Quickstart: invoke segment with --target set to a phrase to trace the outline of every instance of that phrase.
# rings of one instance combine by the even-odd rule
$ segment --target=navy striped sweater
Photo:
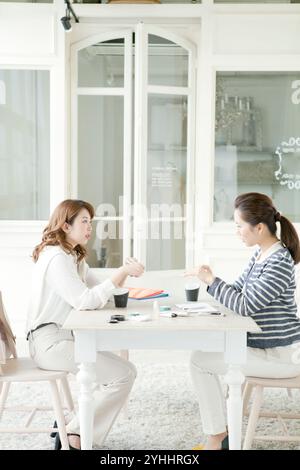
[[[269,348],[285,346],[300,341],[300,321],[297,315],[297,307],[295,301],[295,273],[294,262],[288,250],[282,247],[260,263],[255,263],[260,251],[256,251],[242,275],[230,286],[218,277],[207,289],[208,293],[225,306],[238,314],[251,317],[261,329],[262,333],[248,333],[247,343],[249,347],[260,348]]]

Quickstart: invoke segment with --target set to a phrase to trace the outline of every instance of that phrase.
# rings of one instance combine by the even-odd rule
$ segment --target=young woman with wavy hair
[[[132,257],[108,279],[102,282],[92,273],[85,260],[87,243],[91,236],[94,213],[93,207],[85,201],[68,199],[60,203],[54,211],[43,233],[42,240],[33,251],[34,268],[31,297],[29,308],[27,327],[27,337],[31,356],[40,368],[51,370],[65,370],[75,374],[79,371],[74,359],[74,338],[72,332],[61,328],[71,309],[96,309],[104,307],[115,288],[123,284],[128,275],[138,277],[142,275],[145,268]],[[99,388],[95,391],[94,443],[98,445],[102,444],[130,392],[136,376],[136,370],[133,364],[110,352],[98,352],[96,364],[96,380]],[[79,424],[76,416],[66,425],[69,436],[70,448],[80,448]],[[56,433],[56,449],[60,448],[59,437]]]
[[[207,291],[213,298],[239,315],[251,317],[261,329],[261,333],[249,333],[247,337],[247,362],[243,367],[243,375],[272,378],[286,378],[300,375],[300,365],[292,343],[300,342],[300,321],[297,315],[297,307],[295,301],[295,266],[300,260],[299,238],[291,222],[275,208],[271,199],[263,194],[251,192],[238,196],[235,201],[234,219],[237,227],[237,232],[246,246],[258,246],[243,274],[231,285],[214,275],[210,267],[205,265],[199,266],[186,275],[195,275],[208,286]],[[227,369],[222,353],[206,353],[196,350],[191,356],[191,374],[198,400],[204,433],[209,436],[204,448],[214,450],[228,447],[224,400],[218,376],[225,374]],[[280,236],[277,230],[280,226]]]

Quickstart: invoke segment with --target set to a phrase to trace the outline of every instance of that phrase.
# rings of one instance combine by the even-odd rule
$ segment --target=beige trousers
[[[94,395],[95,405],[93,442],[100,447],[103,443],[128,396],[133,385],[136,375],[136,367],[131,363],[110,352],[98,352],[95,368],[97,386]],[[56,370],[63,370],[75,374],[79,371],[77,364],[74,361],[74,338],[72,332],[60,329],[57,325],[53,324],[42,327],[29,335],[29,340],[30,356],[41,369]],[[79,433],[79,424],[78,417],[76,416],[67,424],[67,433]]]
[[[192,352],[190,365],[191,375],[199,406],[203,430],[205,434],[213,435],[223,433],[226,429],[225,398],[218,375],[225,375],[227,371],[227,365],[224,361],[224,355],[221,353],[207,353],[199,351]],[[299,348],[291,346],[280,347],[267,349],[247,348],[247,362],[241,368],[244,375],[249,376],[271,378],[287,378],[294,377],[300,374]]]

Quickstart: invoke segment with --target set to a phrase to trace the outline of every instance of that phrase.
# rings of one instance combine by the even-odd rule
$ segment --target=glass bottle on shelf
[[[247,97],[246,99],[245,97],[245,105],[243,123],[243,142],[244,146],[248,147],[255,146],[255,123],[253,111],[252,99],[251,97]]]

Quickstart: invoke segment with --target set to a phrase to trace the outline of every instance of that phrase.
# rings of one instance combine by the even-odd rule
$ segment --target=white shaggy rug
[[[198,407],[192,389],[187,363],[160,363],[156,362],[136,363],[138,370],[138,376],[130,397],[128,408],[128,417],[121,413],[114,425],[102,449],[109,450],[118,449],[169,450],[191,450],[193,446],[202,441],[204,437],[202,431]],[[0,433],[0,449],[53,449],[53,441],[47,434],[4,434]],[[7,404],[16,404],[35,403],[45,404],[49,403],[49,393],[47,387],[37,384],[13,384]],[[299,411],[300,391],[293,391],[293,399],[289,398],[285,390],[265,390],[264,409],[283,411]],[[256,441],[253,448],[258,449],[300,449],[299,443],[280,443]],[[24,415],[19,412],[8,412],[3,415],[0,426],[24,423]],[[281,433],[278,423],[270,420],[262,419],[258,430],[270,433]],[[36,417],[35,423],[51,425],[53,421],[52,413],[43,412]],[[289,421],[292,433],[300,435],[300,421]],[[71,386],[73,390],[77,389],[77,384],[71,381]]]

